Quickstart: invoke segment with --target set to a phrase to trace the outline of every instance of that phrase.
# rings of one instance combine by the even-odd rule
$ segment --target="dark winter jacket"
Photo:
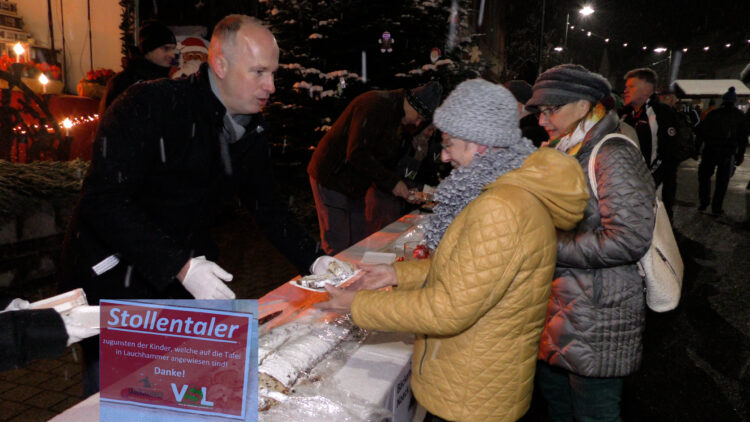
[[[573,231],[558,231],[557,263],[545,325],[540,344],[539,359],[583,376],[600,377],[616,377],[630,374],[639,367],[642,348],[641,342],[645,319],[645,298],[643,281],[635,265],[646,252],[651,242],[654,219],[653,207],[655,196],[654,183],[639,150],[624,140],[608,140],[601,148],[596,157],[596,176],[599,200],[591,195],[582,220]],[[593,147],[604,135],[617,131],[617,117],[611,113],[590,130],[576,158],[588,174],[588,163]]]
[[[64,353],[67,343],[68,335],[61,317],[59,313],[52,309],[43,309],[39,310],[28,310],[12,311],[0,313],[0,372],[25,365],[34,359],[58,357]],[[0,298],[0,310],[5,309],[12,299],[8,298]]]
[[[711,111],[700,124],[697,129],[698,151],[703,143],[706,151],[723,155],[736,155],[740,156],[744,155],[748,141],[748,128],[746,118],[740,110],[735,107],[733,103],[725,103],[719,107]]]
[[[100,105],[100,115],[104,112],[118,96],[131,86],[142,81],[148,81],[168,77],[170,68],[157,65],[150,61],[141,57],[130,60],[124,70],[118,73],[109,80],[106,87],[106,91]]]
[[[681,147],[678,128],[679,126],[677,111],[668,105],[659,101],[658,96],[653,94],[644,106],[647,114],[653,113],[656,119],[648,119],[651,121],[655,120],[657,127],[656,135],[657,137],[657,151],[656,158],[653,162],[649,163],[649,167],[658,186],[663,180],[668,172],[676,172],[678,166],[680,162]],[[624,116],[625,122],[635,127],[633,120],[629,118],[633,110],[632,106],[625,106],[620,113]],[[651,158],[646,158],[647,162]]]
[[[539,125],[537,116],[534,114],[530,114],[519,120],[519,125],[522,132],[522,136],[531,140],[535,147],[539,148],[541,144],[549,140],[549,136],[544,128]]]
[[[362,198],[372,183],[385,192],[391,192],[401,178],[394,170],[400,156],[402,141],[399,131],[404,114],[403,103],[406,92],[402,89],[391,91],[369,91],[355,98],[347,107],[319,143],[307,168],[308,174],[324,187],[341,193],[353,198]]]
[[[64,288],[83,287],[93,304],[102,298],[156,298],[189,297],[175,276],[191,257],[203,255],[215,261],[218,251],[207,230],[216,223],[219,205],[236,194],[274,245],[281,250],[300,271],[305,271],[316,256],[316,243],[296,221],[279,198],[268,153],[265,124],[261,114],[253,115],[243,137],[230,145],[218,139],[226,109],[211,90],[208,78],[208,67],[204,64],[196,75],[176,80],[164,79],[134,85],[103,114],[94,145],[92,164],[83,185],[83,193],[69,229],[64,252]],[[91,268],[114,253],[121,261],[116,267],[97,276]]]

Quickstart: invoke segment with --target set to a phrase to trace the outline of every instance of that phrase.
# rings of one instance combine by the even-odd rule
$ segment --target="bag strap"
[[[593,196],[598,200],[598,186],[595,175],[595,160],[599,150],[606,140],[616,138],[625,140],[629,142],[638,149],[638,144],[627,136],[621,133],[610,133],[602,138],[594,147],[589,158],[588,165],[588,176],[592,191]]]

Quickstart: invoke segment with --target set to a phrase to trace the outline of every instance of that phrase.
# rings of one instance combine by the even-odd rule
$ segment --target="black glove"
[[[744,161],[744,155],[738,155],[735,159],[735,164],[736,166],[740,166]]]

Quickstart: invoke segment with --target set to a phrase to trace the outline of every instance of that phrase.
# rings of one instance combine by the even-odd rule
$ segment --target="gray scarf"
[[[471,163],[467,166],[454,169],[437,187],[434,198],[439,203],[433,208],[434,213],[425,224],[425,238],[426,246],[434,251],[447,229],[458,214],[475,198],[481,193],[483,187],[492,182],[505,173],[520,167],[525,159],[536,150],[531,141],[522,137],[518,142],[511,144],[511,146],[490,150],[485,155],[475,155]]]

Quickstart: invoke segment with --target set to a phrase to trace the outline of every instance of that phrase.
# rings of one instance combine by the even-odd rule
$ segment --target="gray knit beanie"
[[[436,110],[434,114],[434,124],[441,131],[460,139],[492,147],[507,147],[519,141],[521,134],[518,124],[518,114],[517,103],[513,95],[504,87],[482,79],[471,79],[463,82],[456,87]]]
[[[591,72],[581,65],[569,64],[562,64],[549,69],[540,75],[534,84],[532,97],[526,104],[526,109],[532,112],[536,112],[539,106],[546,105],[556,106],[563,105],[580,100],[586,100],[594,103],[598,103],[611,92],[611,86],[607,80],[599,74]]]

